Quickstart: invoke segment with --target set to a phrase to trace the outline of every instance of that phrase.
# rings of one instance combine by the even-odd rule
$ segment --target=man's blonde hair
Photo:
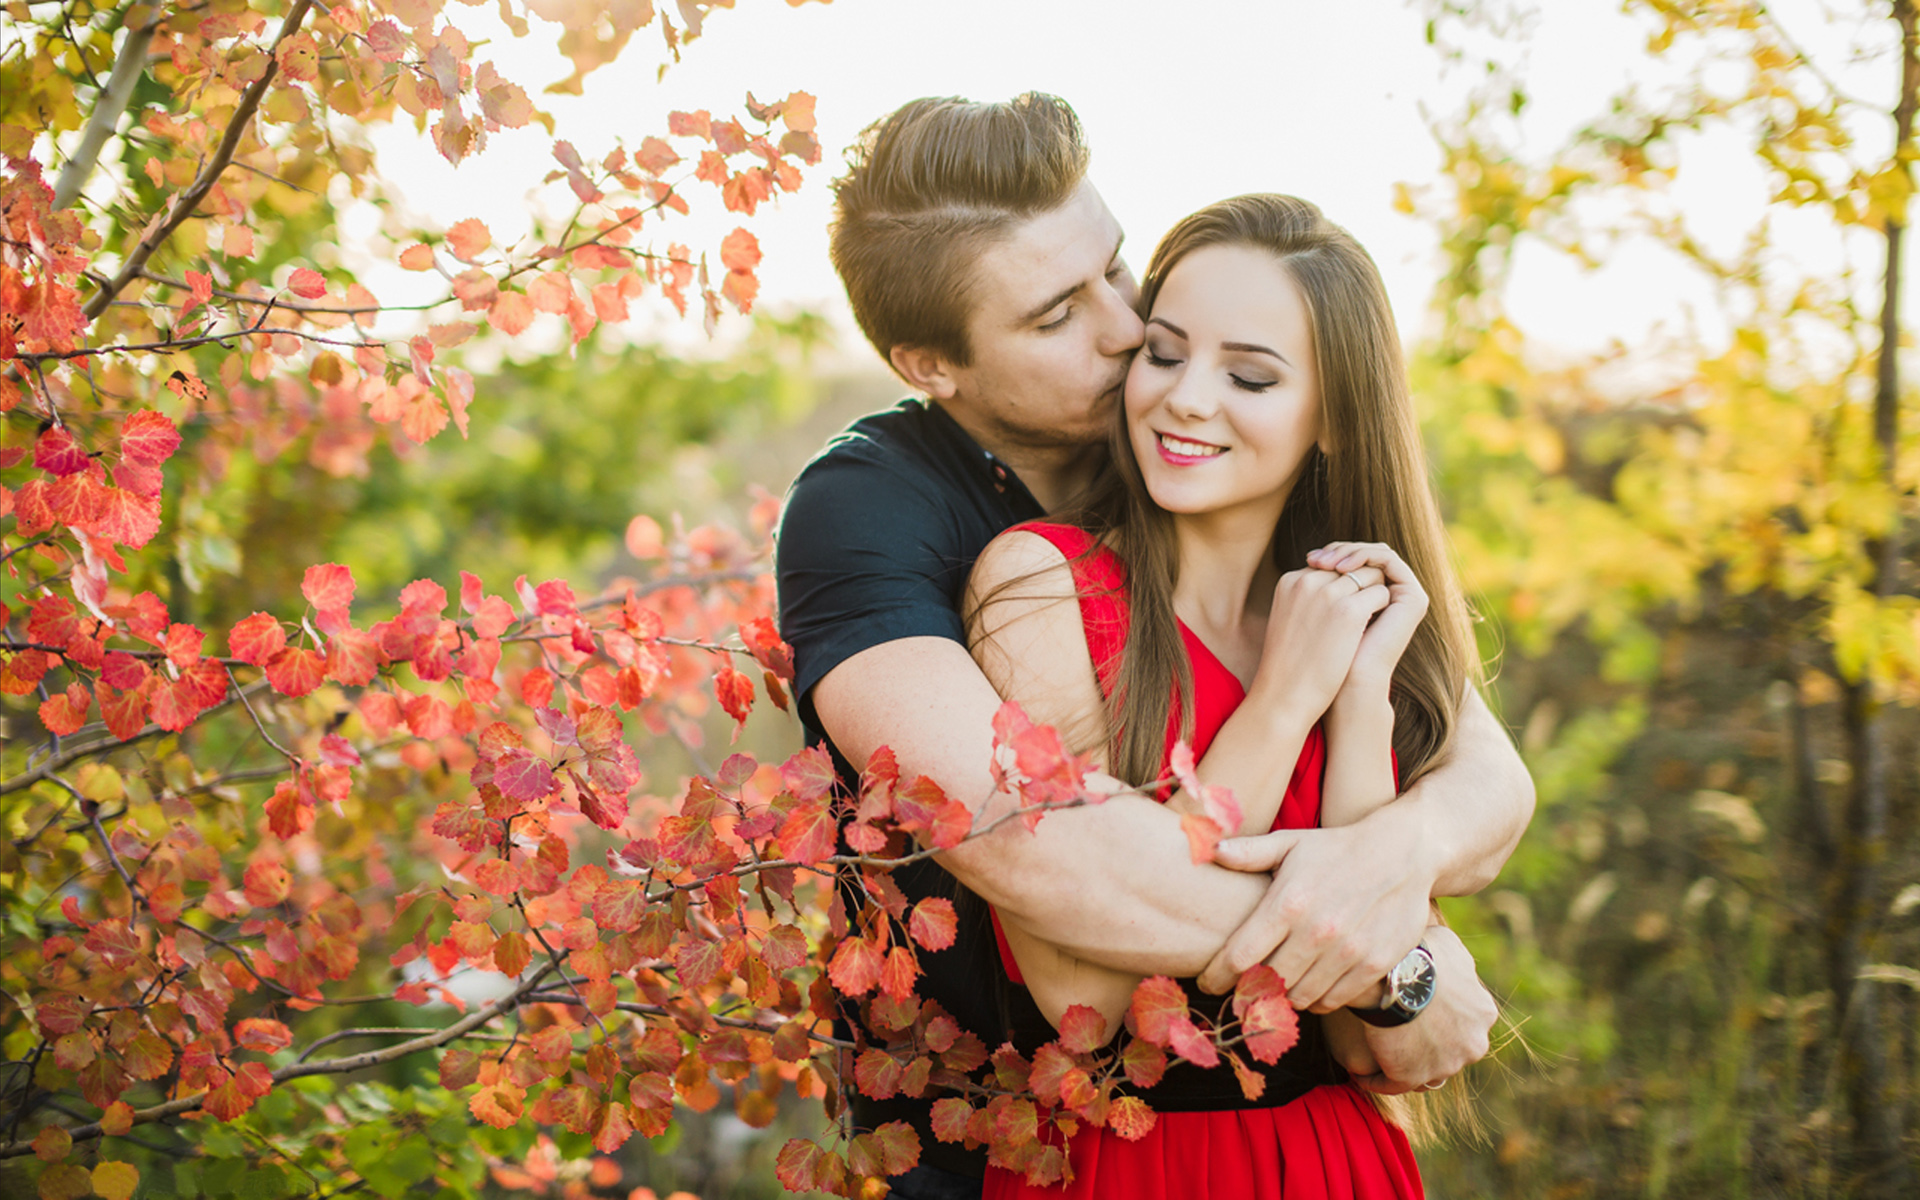
[[[849,153],[849,172],[834,183],[835,213],[830,232],[832,262],[846,286],[858,325],[884,358],[901,345],[932,350],[959,367],[972,361],[966,329],[975,282],[973,260],[1021,219],[1061,207],[1084,179],[1089,157],[1077,116],[1062,99],[1032,91],[1005,103],[980,103],[952,97],[914,100],[866,128]]]

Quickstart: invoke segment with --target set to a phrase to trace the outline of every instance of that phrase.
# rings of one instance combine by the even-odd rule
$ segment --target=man
[[[1001,702],[970,657],[957,604],[974,557],[999,531],[1061,505],[1089,480],[1131,356],[1144,334],[1117,224],[1085,176],[1087,155],[1076,116],[1062,101],[1033,93],[1001,105],[935,98],[910,103],[867,130],[837,188],[831,251],[861,328],[897,373],[925,397],[854,423],[802,472],[789,496],[776,551],[783,634],[795,649],[799,707],[810,741],[825,737],[845,778],[880,745],[892,747],[904,773],[926,773],[987,823],[1017,801],[995,790],[990,769],[991,719]],[[956,877],[1013,925],[1081,959],[1133,972],[1193,976],[1218,992],[1260,960],[1272,964],[1303,1008],[1379,1003],[1380,981],[1423,936],[1431,896],[1470,893],[1491,880],[1531,816],[1532,788],[1507,737],[1476,694],[1465,698],[1457,740],[1445,764],[1359,825],[1222,842],[1220,866],[1194,866],[1176,816],[1139,795],[1049,815],[1031,834],[1016,821],[895,876],[910,899],[950,891]],[[1376,1029],[1344,1065],[1378,1091],[1433,1087],[1485,1052],[1493,1011],[1463,946],[1444,930],[1429,938],[1440,980],[1433,1005],[1404,1027]],[[965,924],[955,948],[922,956],[927,994],[995,1045],[991,935]],[[893,1184],[903,1197],[977,1194],[983,1159],[930,1137],[924,1102],[857,1103],[858,1125],[908,1118],[921,1130],[922,1166]]]

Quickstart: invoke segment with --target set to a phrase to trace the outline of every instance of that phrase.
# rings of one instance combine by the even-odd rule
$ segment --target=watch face
[[[1391,990],[1390,1006],[1412,1012],[1419,1012],[1430,1002],[1434,994],[1436,978],[1431,956],[1417,948],[1397,965],[1390,978]]]

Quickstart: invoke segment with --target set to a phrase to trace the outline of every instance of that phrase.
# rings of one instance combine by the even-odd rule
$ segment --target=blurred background
[[[826,164],[754,225],[766,253],[758,311],[707,334],[663,307],[579,345],[520,348],[479,383],[473,441],[326,447],[294,428],[181,509],[176,619],[218,624],[296,594],[306,563],[348,562],[367,596],[456,570],[604,580],[634,565],[622,535],[634,513],[690,524],[746,510],[756,487],[777,494],[833,430],[903,394],[853,328],[826,257],[827,181],[861,126],[914,96],[1054,91],[1078,108],[1094,148],[1093,179],[1126,229],[1136,271],[1160,232],[1187,211],[1236,192],[1277,189],[1312,198],[1372,249],[1395,300],[1460,569],[1476,605],[1494,701],[1534,771],[1540,805],[1530,833],[1493,889],[1447,906],[1507,1008],[1512,1028],[1472,1079],[1490,1136],[1422,1151],[1432,1197],[1814,1197],[1899,1194],[1920,1151],[1920,607],[1914,599],[1920,416],[1908,375],[1882,371],[1882,324],[1904,345],[1911,323],[1885,274],[1914,256],[1890,231],[1905,223],[1912,126],[1901,127],[1903,4],[1802,0],[1774,4],[1254,0],[1193,3],[836,0],[828,7],[741,0],[659,77],[647,52],[540,101],[589,159],[662,125],[669,109],[736,110],[744,93],[815,92]],[[538,127],[505,132],[457,171],[400,127],[384,130],[368,197],[334,196],[341,259],[390,304],[436,282],[391,266],[384,226],[482,217],[503,246],[556,198],[523,182],[550,142]],[[626,1147],[627,1179],[707,1197],[778,1195],[770,1157],[810,1110],[754,1132],[719,1108],[662,1143]],[[449,10],[516,81],[564,80],[567,61],[478,8]],[[742,744],[775,759],[798,744],[797,724],[762,711]],[[560,1166],[543,1175],[495,1176],[502,1191],[561,1189]]]

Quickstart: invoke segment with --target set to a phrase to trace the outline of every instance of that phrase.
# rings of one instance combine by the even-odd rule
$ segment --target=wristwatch
[[[1348,1010],[1367,1023],[1379,1027],[1394,1027],[1408,1023],[1420,1014],[1433,998],[1436,988],[1435,964],[1431,953],[1422,941],[1391,970],[1386,982],[1386,998],[1378,1008],[1353,1007]]]

